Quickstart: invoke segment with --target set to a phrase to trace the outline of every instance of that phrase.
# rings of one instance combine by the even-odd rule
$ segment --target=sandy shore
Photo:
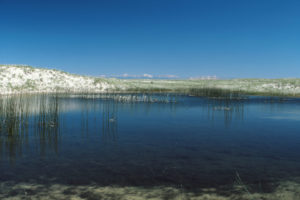
[[[25,183],[3,182],[0,184],[1,188],[0,193],[0,199],[5,200],[14,200],[29,199],[36,200],[43,199],[48,200],[61,199],[80,200],[84,199],[91,200],[98,200],[102,199],[109,200],[142,200],[146,199],[153,200],[163,200],[167,199],[182,200],[278,200],[297,200],[300,196],[300,186],[299,182],[289,181],[279,183],[279,186],[269,193],[259,193],[248,191],[250,192],[245,191],[242,186],[234,186],[231,191],[222,194],[213,188],[209,188],[201,189],[196,193],[183,189],[171,187],[161,186],[147,188],[141,187],[98,186],[96,185],[72,186],[57,184],[46,185],[34,183]]]

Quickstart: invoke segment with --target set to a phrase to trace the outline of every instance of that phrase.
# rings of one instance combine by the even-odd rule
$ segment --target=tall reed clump
[[[45,152],[46,145],[54,147],[57,151],[57,145],[59,138],[59,123],[60,119],[59,114],[59,104],[57,95],[28,95],[6,96],[0,98],[0,155],[6,154],[13,161],[18,156],[22,155],[22,149],[29,144],[30,138],[34,135],[39,138],[40,144],[41,152]]]
[[[29,122],[28,107],[28,102],[22,100],[22,95],[16,97],[2,97],[0,101],[0,128],[1,142],[0,140],[1,146],[1,154],[6,151],[9,155],[11,159],[22,153],[21,149],[22,143],[27,141],[28,135],[28,126]]]

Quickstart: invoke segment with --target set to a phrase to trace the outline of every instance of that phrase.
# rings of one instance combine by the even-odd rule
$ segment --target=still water
[[[150,187],[167,186],[193,191],[203,188],[216,188],[220,191],[230,190],[235,183],[242,183],[250,187],[252,191],[271,192],[279,181],[292,180],[300,176],[300,99],[292,98],[249,97],[237,98],[211,98],[182,95],[140,95],[120,94],[117,95],[37,95],[2,97],[0,101],[0,182],[34,182],[40,184],[87,185],[127,187],[132,186]]]

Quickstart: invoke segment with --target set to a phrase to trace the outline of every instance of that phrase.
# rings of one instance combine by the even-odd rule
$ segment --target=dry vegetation
[[[62,71],[39,68],[35,68],[28,66],[4,65],[0,65],[0,94],[29,93],[49,92],[90,93],[117,92],[171,92],[202,93],[201,90],[221,90],[246,94],[294,96],[300,96],[300,79],[242,79],[220,80],[169,80],[147,79],[130,79],[102,78],[83,76],[71,74]]]

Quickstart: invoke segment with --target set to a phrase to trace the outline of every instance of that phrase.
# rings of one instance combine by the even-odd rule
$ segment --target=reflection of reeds
[[[245,102],[234,99],[228,99],[224,98],[226,99],[210,99],[207,103],[207,108],[208,117],[213,120],[216,114],[220,114],[223,115],[224,119],[224,122],[226,126],[230,125],[230,124],[233,120],[234,119],[243,120],[244,116],[244,103]]]
[[[45,95],[41,95],[39,98],[39,112],[34,117],[35,125],[35,135],[37,135],[40,139],[40,144],[41,154],[45,154],[46,148],[47,145],[51,147],[57,152],[58,150],[58,146],[57,146],[59,134],[59,108],[58,99],[57,95],[53,96]]]
[[[111,139],[114,141],[116,140],[117,136],[118,119],[117,112],[117,105],[113,102],[107,102],[103,104],[102,111],[102,133],[104,140]]]
[[[12,161],[15,157],[22,154],[22,149],[29,144],[29,139],[32,128],[35,130],[35,135],[40,138],[40,145],[41,151],[45,151],[45,145],[52,145],[56,150],[58,140],[59,106],[57,97],[47,96],[43,95],[37,96],[17,95],[19,96],[9,96],[0,98],[0,155],[7,154]]]
[[[89,136],[90,133],[94,133],[101,134],[103,141],[115,141],[117,138],[118,115],[118,108],[119,104],[112,100],[110,101],[102,101],[101,104],[97,104],[95,98],[91,99],[83,99],[83,101],[92,101],[92,103],[87,103],[87,102],[82,104],[81,117],[81,131],[83,135],[88,136]],[[91,123],[90,120],[94,120]]]
[[[10,158],[14,158],[22,153],[21,148],[23,141],[28,142],[28,114],[26,114],[26,106],[28,106],[28,102],[24,102],[24,104],[21,104],[20,101],[22,98],[20,95],[20,98],[15,98],[11,99],[7,98],[1,98],[1,108],[0,113],[1,119],[0,123],[1,147],[1,152],[7,152]]]

